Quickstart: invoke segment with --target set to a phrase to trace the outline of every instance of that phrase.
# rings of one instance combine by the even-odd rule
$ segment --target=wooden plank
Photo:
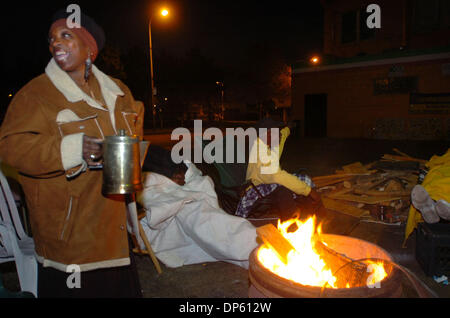
[[[383,184],[388,182],[393,179],[398,178],[400,174],[396,173],[386,173],[378,175],[376,179],[375,178],[366,182],[364,182],[357,180],[358,189],[361,191],[366,191],[371,190],[376,187]]]
[[[371,196],[380,197],[409,197],[411,194],[411,190],[388,191],[367,190],[355,189],[354,193],[358,194]]]
[[[399,176],[398,177],[398,178],[405,181],[409,184],[416,185],[418,180],[418,176],[414,174],[411,173]]]
[[[347,173],[352,173],[361,174],[369,173],[369,170],[364,167],[361,162],[354,162],[356,163],[349,164],[342,167],[343,171],[344,171]]]
[[[388,192],[391,194],[395,191],[400,191],[404,190],[404,188],[402,183],[399,178],[394,178],[392,179],[391,179],[385,184],[383,192],[384,191]]]
[[[257,234],[262,240],[266,245],[273,249],[281,260],[287,265],[287,256],[290,251],[294,249],[290,242],[285,238],[284,238],[277,228],[272,224],[267,224],[256,229]]]
[[[395,148],[393,148],[393,151],[400,155],[404,157],[411,158],[412,158],[411,156],[407,155],[408,154],[402,152],[399,150]]]
[[[336,184],[341,182],[346,181],[350,179],[350,177],[345,177],[343,178],[342,178],[326,180],[313,181],[316,186],[316,187],[320,188],[326,186]]]
[[[339,212],[348,215],[359,218],[363,216],[369,215],[371,213],[367,210],[361,209],[352,205],[326,197],[322,197],[322,202],[325,207],[325,208]]]
[[[407,157],[395,155],[385,154],[382,158],[384,159],[398,161],[415,161],[420,163],[425,164],[429,161],[421,159]]]
[[[345,178],[351,178],[357,176],[364,175],[368,175],[371,173],[367,172],[369,173],[344,173],[329,175],[312,177],[312,179],[314,182],[324,180],[336,179]]]
[[[346,171],[342,169],[338,169],[334,172],[338,175],[340,175],[345,174],[354,176],[369,175],[375,172],[377,171],[375,170],[370,170],[366,169],[366,172],[360,171],[362,172],[353,172],[351,173]]]
[[[355,178],[355,186],[360,187],[368,188],[369,189],[379,182],[384,182],[385,178],[380,174],[378,173],[368,176],[359,176]]]
[[[368,197],[349,194],[342,194],[340,195],[333,195],[333,199],[343,200],[347,201],[363,203],[368,204],[376,204],[388,201],[398,200],[402,198],[401,196],[376,196]]]
[[[348,189],[352,189],[353,185],[352,182],[348,181],[344,181],[343,184],[344,188]]]
[[[338,195],[346,194],[352,191],[354,189],[350,188],[344,188],[331,192],[325,195],[330,198],[335,198],[335,196],[340,196]]]

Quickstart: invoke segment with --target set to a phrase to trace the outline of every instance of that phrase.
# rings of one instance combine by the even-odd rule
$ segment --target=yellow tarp
[[[439,200],[444,200],[450,203],[450,148],[443,156],[434,156],[425,164],[429,170],[422,184],[422,185],[427,191],[431,198],[436,201]],[[405,231],[405,237],[404,246],[408,238],[413,231],[417,226],[419,222],[424,222],[420,212],[415,209],[413,205],[411,205]]]

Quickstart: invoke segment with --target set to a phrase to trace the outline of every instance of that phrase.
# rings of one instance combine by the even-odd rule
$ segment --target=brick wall
[[[329,137],[342,138],[353,138],[416,139],[449,138],[450,126],[449,114],[442,115],[428,114],[409,114],[409,94],[374,95],[374,80],[380,78],[387,78],[392,65],[383,66],[376,66],[294,74],[292,84],[292,100],[293,106],[292,113],[293,119],[299,120],[304,124],[304,95],[309,94],[327,94],[327,132]],[[442,72],[442,64],[449,63],[450,60],[433,61],[402,64],[403,68],[402,76],[416,76],[418,80],[418,93],[450,93],[450,76],[444,76]]]

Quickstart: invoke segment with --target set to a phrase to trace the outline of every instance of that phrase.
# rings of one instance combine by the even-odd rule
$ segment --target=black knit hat
[[[102,50],[105,44],[105,35],[104,31],[92,18],[85,14],[81,10],[80,21],[81,26],[85,29],[90,33],[97,43],[98,51]],[[60,9],[52,16],[51,24],[58,20],[62,19],[66,19],[74,13],[70,12],[67,12],[66,9]]]
[[[148,148],[147,154],[143,164],[142,171],[149,172],[155,172],[163,175],[169,178],[172,178],[174,174],[181,172],[181,173],[185,173],[188,167],[183,163],[178,164],[174,162],[171,157],[171,151],[165,149],[159,146],[151,145]]]

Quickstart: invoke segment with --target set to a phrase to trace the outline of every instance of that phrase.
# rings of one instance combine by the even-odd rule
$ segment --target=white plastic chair
[[[0,182],[1,186],[0,197],[0,208],[1,212],[0,225],[0,263],[15,261],[21,289],[23,291],[30,292],[37,298],[37,281],[38,273],[37,262],[35,254],[35,248],[33,239],[26,234],[23,228],[13,196],[7,180],[2,171],[0,171]]]

